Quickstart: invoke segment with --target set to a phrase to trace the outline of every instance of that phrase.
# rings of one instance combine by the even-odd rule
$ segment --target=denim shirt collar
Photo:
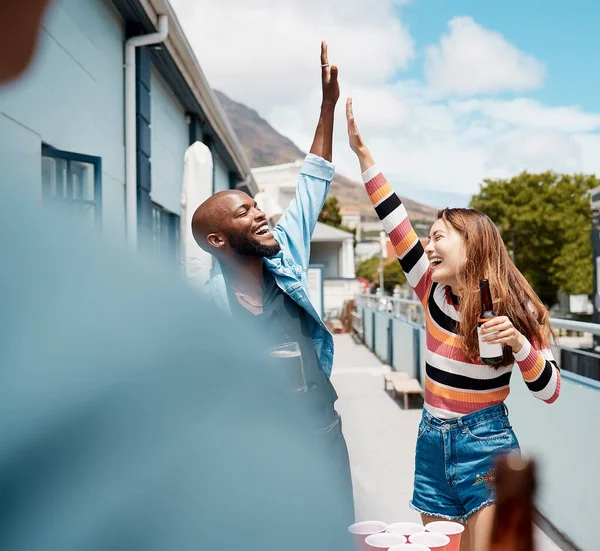
[[[277,255],[264,259],[264,265],[266,270],[272,273],[278,286],[286,293],[292,295],[294,290],[302,286],[301,278],[301,274],[294,264],[285,259],[283,251],[280,251]],[[210,274],[210,278],[206,285],[211,300],[224,311],[233,316],[233,313],[230,302],[230,296],[227,290],[227,285],[221,265],[216,258]]]

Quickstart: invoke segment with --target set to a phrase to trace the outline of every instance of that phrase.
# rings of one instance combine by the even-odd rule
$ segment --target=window
[[[101,192],[102,188],[101,181],[101,158],[58,150],[42,144],[42,193],[44,201],[52,204],[58,208],[79,219],[91,227],[101,225]]]
[[[153,247],[155,254],[177,262],[179,258],[179,251],[180,233],[179,229],[180,217],[177,215],[166,210],[156,203],[152,203],[152,235]]]

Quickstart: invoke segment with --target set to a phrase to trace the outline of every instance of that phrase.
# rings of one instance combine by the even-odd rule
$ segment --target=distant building
[[[354,235],[319,222],[316,227],[311,246],[311,254],[310,263],[323,266],[323,278],[355,278],[354,251]],[[295,162],[252,169],[252,173],[257,185],[262,190],[256,200],[270,217],[273,213],[280,214],[284,211],[295,196],[296,187],[303,161],[300,159]]]
[[[318,222],[312,239],[309,274],[311,281],[311,299],[320,307],[322,314],[328,314],[341,309],[345,301],[353,298],[359,292],[358,281],[355,277],[354,234]],[[303,161],[301,158],[295,162],[252,169],[253,176],[260,191],[256,198],[258,205],[265,211],[272,222],[276,221],[295,196],[296,187]]]
[[[257,168],[252,169],[252,173],[260,191],[265,193],[273,203],[279,206],[283,211],[295,196],[295,192],[298,179],[303,163],[303,159],[299,159],[294,162]]]
[[[340,214],[342,218],[342,225],[350,229],[357,229],[361,222],[361,215],[359,210],[351,207],[341,207],[340,210]]]
[[[241,147],[198,63],[170,5],[166,0],[71,0],[52,2],[42,30],[38,55],[29,72],[15,84],[0,88],[0,160],[4,185],[28,186],[33,201],[58,203],[90,225],[98,227],[110,239],[124,241],[127,234],[139,247],[178,262],[180,208],[185,152],[190,144],[200,140],[210,147],[214,169],[212,180],[206,183],[205,196],[222,189],[239,188],[254,194],[258,191]],[[166,15],[168,30],[164,43],[136,48],[135,94],[134,113],[128,113],[125,97],[125,44],[130,37],[157,32],[159,15]],[[134,149],[136,176],[129,183],[135,193],[126,200],[126,120],[132,120],[136,142]]]
[[[358,264],[375,256],[379,256],[381,248],[379,240],[371,240],[369,241],[362,241],[356,244],[355,251],[355,255],[356,263]]]

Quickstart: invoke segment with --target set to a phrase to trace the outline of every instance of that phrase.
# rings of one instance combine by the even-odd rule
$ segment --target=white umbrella
[[[195,241],[191,229],[191,223],[193,215],[198,206],[212,195],[213,189],[213,159],[209,148],[203,142],[196,142],[186,150],[184,161],[184,170],[181,203],[180,233],[181,239],[181,246],[180,250],[182,270],[190,285],[196,288],[201,287],[209,278],[212,265],[212,257],[198,246]]]

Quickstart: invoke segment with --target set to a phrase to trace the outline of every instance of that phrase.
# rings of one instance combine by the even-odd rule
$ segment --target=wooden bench
[[[423,396],[423,390],[419,382],[415,379],[407,379],[401,380],[393,380],[393,386],[392,397],[395,399],[399,393],[403,395],[404,409],[408,409],[408,396],[412,394],[417,394]]]
[[[384,374],[384,389],[388,391],[388,383],[393,385],[394,381],[400,381],[409,379],[409,374],[402,372],[392,371]]]
[[[337,319],[335,319],[330,321],[331,332],[335,334],[339,334],[344,332],[344,327],[341,321]]]

